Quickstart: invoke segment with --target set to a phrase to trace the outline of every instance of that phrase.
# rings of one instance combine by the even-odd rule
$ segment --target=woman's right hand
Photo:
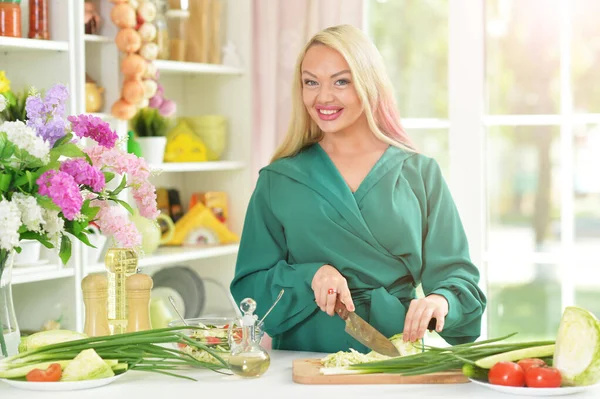
[[[346,307],[348,311],[353,312],[355,309],[346,280],[337,269],[330,265],[323,265],[314,275],[311,286],[314,292],[316,302],[322,311],[326,312],[330,316],[334,315],[337,296],[340,295],[340,300]]]

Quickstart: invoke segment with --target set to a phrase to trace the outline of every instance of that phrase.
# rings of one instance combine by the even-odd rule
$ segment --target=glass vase
[[[0,250],[0,358],[11,356],[17,354],[20,341],[20,332],[14,308],[12,292],[12,272],[15,255],[15,251]]]

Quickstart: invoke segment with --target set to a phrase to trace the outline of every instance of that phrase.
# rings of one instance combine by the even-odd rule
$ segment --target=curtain
[[[253,134],[253,179],[257,178],[259,169],[267,164],[270,158],[286,133],[291,109],[291,86],[294,68],[299,52],[308,40],[320,30],[330,26],[342,24],[350,24],[363,29],[363,0],[253,0],[253,115],[254,119]]]

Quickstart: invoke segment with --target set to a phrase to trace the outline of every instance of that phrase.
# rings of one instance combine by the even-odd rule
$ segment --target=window
[[[600,317],[600,177],[600,94],[600,29],[595,17],[600,13],[600,2],[593,0],[487,0],[480,3],[469,0],[367,0],[367,30],[382,53],[394,83],[404,125],[421,150],[437,159],[450,180],[469,234],[474,261],[481,266],[484,289],[489,299],[484,328],[486,338],[519,332],[515,340],[554,338],[564,307],[575,304],[590,310]]]

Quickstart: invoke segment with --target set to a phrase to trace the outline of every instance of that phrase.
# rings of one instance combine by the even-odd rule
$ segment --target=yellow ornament
[[[0,71],[0,93],[2,93],[10,91],[10,81],[6,76],[5,71],[1,70],[3,71]]]
[[[207,150],[204,143],[192,130],[187,123],[180,121],[175,128],[170,131],[167,137],[167,144],[164,158],[166,162],[203,162],[207,161]]]

